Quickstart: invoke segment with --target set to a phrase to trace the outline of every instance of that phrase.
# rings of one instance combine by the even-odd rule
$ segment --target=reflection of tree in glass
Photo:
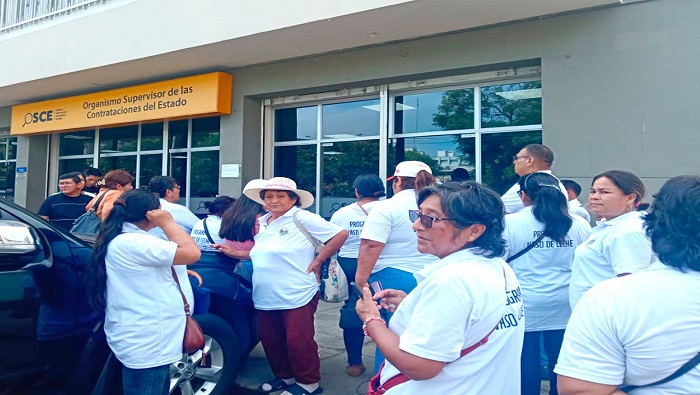
[[[218,191],[218,183],[219,151],[207,151],[203,152],[193,152],[191,155],[191,176],[190,180],[191,186],[191,197],[212,197],[217,195]]]
[[[504,193],[517,179],[512,166],[512,156],[522,147],[531,143],[541,143],[541,131],[514,133],[484,134],[481,140],[482,164],[482,182],[500,193]],[[531,82],[482,88],[482,127],[541,124],[541,98],[514,100],[507,99],[508,95],[499,96],[496,92],[507,92],[541,88],[541,82]],[[445,91],[433,120],[433,124],[447,130],[456,130],[473,128],[474,122],[473,91],[469,89]],[[457,146],[462,163],[474,163],[475,142],[473,138],[466,138],[456,135],[454,139]]]
[[[522,125],[528,125],[541,124],[542,115],[541,112],[541,94],[530,97],[520,93],[524,91],[541,90],[541,82],[538,81],[510,84],[486,87],[482,88],[481,105],[481,124],[482,128]]]
[[[316,187],[316,145],[301,145],[303,146],[277,147],[275,150],[275,168],[274,177],[285,177],[293,179],[296,183],[298,188],[308,191],[315,195]]]
[[[361,174],[378,174],[378,167],[379,145],[377,140],[371,140],[367,141],[341,142],[334,142],[332,146],[324,147],[323,166],[324,187],[323,196],[327,196],[351,198],[355,197],[352,184],[355,178]]]

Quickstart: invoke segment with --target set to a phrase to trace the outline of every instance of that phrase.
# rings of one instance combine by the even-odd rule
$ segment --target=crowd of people
[[[697,394],[700,389],[699,346],[693,335],[700,333],[700,176],[679,176],[666,181],[647,210],[637,211],[647,190],[639,177],[627,171],[609,170],[594,176],[586,205],[578,200],[582,187],[572,180],[560,180],[550,171],[555,155],[543,144],[529,144],[512,157],[518,180],[503,196],[459,173],[451,181],[439,182],[425,163],[414,161],[399,162],[389,180],[393,195],[386,200],[385,182],[376,175],[359,174],[352,185],[357,200],[326,219],[305,209],[313,205],[315,197],[285,177],[249,181],[238,199],[221,195],[208,205],[209,215],[201,220],[178,202],[180,188],[175,178],[154,176],[147,190],[131,190],[132,176],[120,169],[106,173],[93,197],[84,189],[99,176],[94,171],[61,175],[59,182],[60,193],[48,197],[38,214],[66,229],[93,204],[102,222],[88,274],[92,306],[106,312],[105,330],[110,348],[122,363],[124,388],[139,394],[167,394],[168,365],[180,358],[185,320],[180,290],[194,312],[197,287],[202,284],[232,298],[243,297],[246,281],[250,282],[249,298],[257,312],[260,339],[274,377],[260,384],[258,392],[291,395],[322,394],[320,364],[314,326],[322,264],[335,253],[351,287],[356,284],[363,295],[351,294],[341,308],[339,324],[347,353],[347,375],[357,377],[365,371],[361,350],[366,335],[376,344],[375,374],[369,385],[368,394],[418,394],[427,391],[444,394],[539,394],[544,373],[550,382],[549,394]],[[240,327],[246,342],[254,341],[248,329]],[[309,236],[324,244],[316,249]],[[236,323],[236,311],[228,312]]]

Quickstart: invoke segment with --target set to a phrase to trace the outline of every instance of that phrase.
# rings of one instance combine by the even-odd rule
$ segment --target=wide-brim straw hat
[[[264,201],[260,196],[260,192],[264,190],[290,191],[296,193],[299,197],[301,208],[308,208],[314,203],[314,197],[310,192],[297,188],[296,182],[286,177],[275,177],[268,180],[252,180],[256,182],[251,188],[247,184],[243,192],[246,196],[262,205],[266,205]]]

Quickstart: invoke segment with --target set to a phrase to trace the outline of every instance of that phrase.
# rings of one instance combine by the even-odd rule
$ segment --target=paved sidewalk
[[[356,378],[348,376],[345,371],[347,360],[342,337],[342,331],[338,326],[339,310],[343,303],[332,304],[319,301],[318,309],[315,317],[316,337],[321,358],[321,374],[322,378],[321,385],[324,389],[324,394],[331,395],[349,395],[366,394],[367,385],[374,367],[374,358],[375,346],[367,337],[363,350],[363,361],[367,369],[362,375]],[[259,344],[252,352],[246,364],[239,375],[238,384],[242,387],[255,390],[264,381],[273,377],[268,365],[261,345]]]

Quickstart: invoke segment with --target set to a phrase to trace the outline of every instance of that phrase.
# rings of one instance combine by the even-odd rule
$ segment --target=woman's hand
[[[388,312],[394,312],[398,306],[403,300],[407,295],[404,291],[392,289],[387,289],[378,292],[374,295],[372,299],[376,301],[380,300],[379,304],[380,308],[381,308]]]
[[[146,218],[152,222],[152,223],[158,227],[163,228],[171,224],[175,223],[174,219],[170,213],[164,210],[160,209],[152,210],[146,212]]]
[[[363,295],[362,299],[358,299],[356,303],[356,312],[363,323],[370,317],[380,317],[379,308],[376,302],[372,298],[371,292],[367,286],[362,288]]]
[[[315,260],[311,262],[306,271],[306,273],[310,273],[313,272],[316,276],[317,281],[320,282],[320,274],[323,261],[319,262],[316,258]]]
[[[238,255],[239,251],[235,250],[230,246],[226,244],[211,244],[211,247],[228,256],[232,258],[239,259]]]
[[[186,275],[191,276],[196,278],[198,282],[198,286],[201,287],[203,283],[202,277],[195,271],[193,270],[189,270],[188,268],[187,273],[188,274]]]

